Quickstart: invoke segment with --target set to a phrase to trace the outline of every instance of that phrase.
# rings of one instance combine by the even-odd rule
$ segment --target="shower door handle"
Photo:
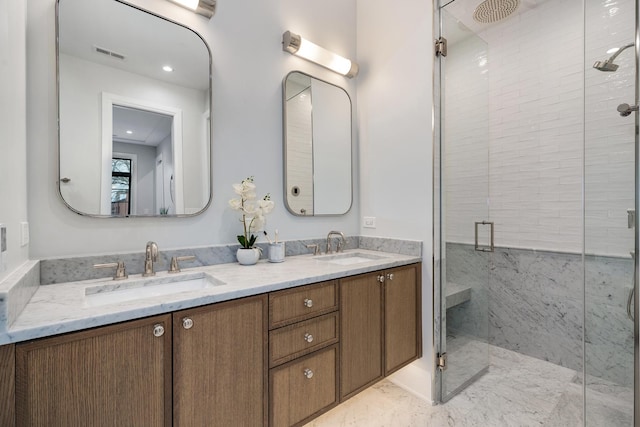
[[[484,221],[479,222],[475,222],[475,250],[483,252],[494,252],[494,222]],[[490,246],[479,246],[479,234],[478,230],[480,225],[490,225]]]
[[[635,251],[631,251],[630,254],[634,261],[633,272],[633,277],[631,290],[629,292],[627,300],[627,316],[631,321],[635,321],[634,314],[632,309],[632,305],[634,301],[635,286],[636,278],[635,253]]]

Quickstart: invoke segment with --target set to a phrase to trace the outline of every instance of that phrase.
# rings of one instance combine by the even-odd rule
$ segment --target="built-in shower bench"
[[[447,282],[446,287],[446,309],[462,304],[467,301],[471,300],[471,287],[457,284],[451,282]]]

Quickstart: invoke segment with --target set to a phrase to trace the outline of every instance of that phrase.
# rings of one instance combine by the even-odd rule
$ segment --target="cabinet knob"
[[[188,330],[192,328],[194,324],[193,320],[190,318],[183,318],[182,321],[183,328]]]
[[[304,300],[304,306],[308,308],[309,308],[313,307],[313,303],[312,299],[307,298],[305,299]]]
[[[160,324],[156,324],[153,329],[153,333],[155,337],[159,337],[163,336],[165,331],[164,327]]]
[[[394,278],[394,274],[392,273],[387,273],[387,279],[391,280],[391,282]]]
[[[314,374],[312,370],[308,368],[306,368],[305,370],[304,368],[303,374],[307,379],[311,379],[312,378]]]
[[[309,343],[313,342],[314,338],[312,334],[308,333],[305,333],[304,338],[304,340],[308,343]]]
[[[384,283],[385,277],[384,279],[384,275],[379,275],[377,278],[378,282],[380,283]]]

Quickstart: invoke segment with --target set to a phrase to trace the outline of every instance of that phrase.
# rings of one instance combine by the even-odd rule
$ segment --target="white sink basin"
[[[329,255],[317,258],[317,260],[326,262],[331,264],[340,265],[351,265],[373,261],[388,258],[380,255],[375,255],[366,253],[358,252],[351,252],[349,253],[342,253],[333,255]]]
[[[175,277],[167,276],[159,278],[141,279],[137,279],[132,281],[112,282],[98,286],[88,287],[85,291],[85,305],[89,307],[94,307],[113,304],[142,299],[168,295],[173,295],[185,292],[201,290],[225,284],[225,283],[211,276],[204,273],[195,273],[190,275]]]

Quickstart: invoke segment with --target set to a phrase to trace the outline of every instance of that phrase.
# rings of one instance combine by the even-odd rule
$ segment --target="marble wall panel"
[[[580,371],[585,359],[587,374],[623,385],[628,385],[632,378],[629,374],[633,360],[633,323],[627,318],[626,305],[628,293],[631,288],[633,263],[631,258],[617,257],[584,256],[575,254],[505,248],[498,248],[491,254],[476,252],[472,245],[448,244],[446,248],[446,271],[447,281],[472,288],[471,301],[447,310],[447,326],[456,332],[487,340],[491,344]],[[583,358],[583,338],[587,356]],[[488,333],[480,325],[488,324]]]

